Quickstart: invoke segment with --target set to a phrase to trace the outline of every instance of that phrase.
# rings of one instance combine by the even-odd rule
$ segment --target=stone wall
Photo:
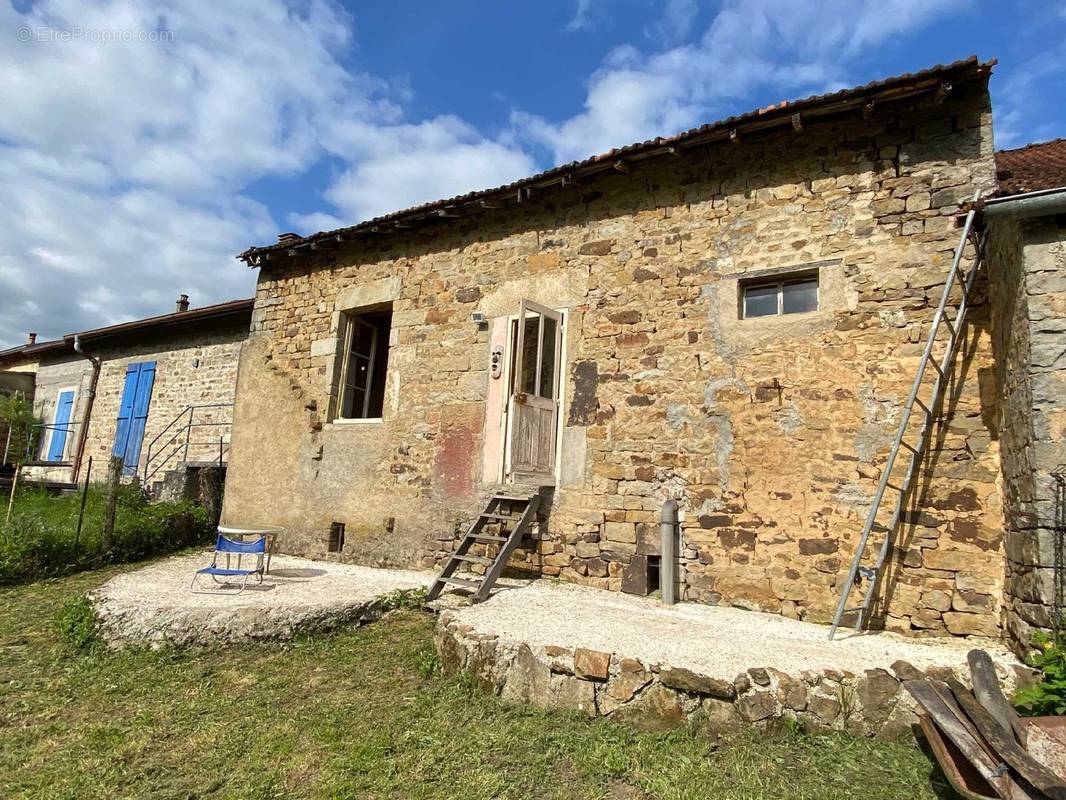
[[[992,276],[991,297],[995,314],[993,326],[997,368],[996,383],[999,396],[1007,569],[1005,626],[1013,646],[1020,651],[1027,650],[1034,629],[1050,629],[1055,622],[1055,540],[1062,536],[1066,499],[1066,351],[1066,228],[1059,217],[1020,221],[999,218],[989,224],[989,271]]]
[[[106,473],[106,465],[114,444],[118,410],[124,386],[127,365],[134,362],[156,361],[156,373],[141,454],[142,468],[146,457],[148,444],[189,404],[233,403],[241,342],[247,336],[246,317],[222,324],[214,323],[199,330],[142,335],[136,345],[126,342],[95,346],[86,342],[85,350],[101,359],[102,364],[83,463],[92,455],[94,462],[94,478],[102,480]],[[193,439],[205,443],[190,450],[190,460],[212,460],[218,457],[218,437],[221,430],[227,439],[225,453],[228,458],[229,431],[225,428],[204,427],[193,429]],[[197,414],[197,422],[229,422],[233,413],[231,408]],[[83,419],[85,394],[79,391],[76,420]],[[87,371],[83,381],[87,387],[89,377]]]
[[[289,257],[283,251],[261,266],[251,337],[242,351],[234,441],[223,519],[262,517],[287,527],[284,550],[322,556],[331,521],[347,525],[345,557],[371,564],[438,564],[479,505],[500,423],[489,397],[490,338],[523,297],[567,313],[559,482],[535,549],[516,561],[543,574],[613,590],[658,546],[657,514],[665,497],[679,497],[683,510],[682,585],[685,600],[742,605],[822,622],[830,617],[918,360],[958,237],[955,220],[962,202],[993,181],[991,117],[984,82],[960,83],[941,105],[907,108],[879,105],[869,121],[855,115],[807,125],[803,133],[773,133],[687,150],[683,155],[533,197],[515,210],[501,210]],[[978,296],[945,421],[895,548],[877,623],[916,634],[996,634],[1003,573],[998,451],[987,306]],[[340,313],[386,301],[394,308],[384,419],[351,425],[332,420]],[[817,312],[766,319],[738,319],[738,293],[745,278],[810,267],[819,269],[822,302]],[[475,309],[490,318],[488,329],[470,323]]]
[[[921,669],[901,658],[887,666],[864,669],[860,674],[841,668],[796,669],[789,671],[755,665],[734,675],[709,675],[685,665],[658,663],[581,647],[530,644],[502,636],[477,631],[452,610],[442,610],[434,635],[436,646],[446,670],[471,674],[482,689],[524,706],[567,709],[652,729],[668,729],[686,724],[714,735],[752,725],[767,729],[789,719],[808,731],[845,730],[853,734],[892,738],[909,735],[917,723],[916,703],[901,684],[910,680],[955,678],[969,684],[970,675],[960,651],[957,664],[926,665]],[[997,674],[1008,693],[1032,676],[1021,664],[997,663]]]

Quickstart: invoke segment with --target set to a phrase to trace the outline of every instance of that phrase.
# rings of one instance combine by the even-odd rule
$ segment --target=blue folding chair
[[[264,559],[267,549],[265,536],[246,542],[233,540],[218,534],[212,562],[210,566],[199,570],[194,574],[190,587],[190,592],[209,594],[240,594],[245,588],[250,577],[254,575],[262,584],[264,572]],[[216,584],[216,589],[197,589],[197,580],[204,575],[210,576]],[[244,555],[255,556],[255,569],[242,569],[241,560]],[[231,568],[230,561],[232,555],[237,555],[237,568]],[[219,565],[219,554],[225,554],[225,567]],[[229,587],[238,587],[235,591]]]

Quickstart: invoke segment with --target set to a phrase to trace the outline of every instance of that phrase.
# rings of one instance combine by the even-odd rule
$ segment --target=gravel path
[[[172,645],[210,644],[290,637],[296,632],[322,629],[370,619],[378,612],[373,605],[378,598],[393,591],[427,587],[435,575],[427,572],[379,569],[279,555],[274,558],[261,586],[252,581],[240,595],[191,593],[188,586],[196,570],[210,563],[210,553],[169,558],[135,571],[116,576],[91,594],[104,637],[113,647],[126,644]],[[200,586],[211,587],[211,578],[201,578]]]
[[[727,680],[752,667],[771,667],[796,676],[803,671],[845,670],[860,675],[867,669],[886,668],[901,658],[918,668],[965,666],[967,652],[974,647],[986,649],[1003,667],[1016,662],[1007,649],[997,642],[941,638],[920,640],[887,633],[856,634],[842,630],[834,642],[827,641],[828,627],[757,612],[684,603],[668,608],[651,599],[541,580],[520,588],[500,592],[486,603],[454,610],[455,619],[481,633],[535,646],[580,647],[614,653],[648,663],[683,667],[707,676]]]

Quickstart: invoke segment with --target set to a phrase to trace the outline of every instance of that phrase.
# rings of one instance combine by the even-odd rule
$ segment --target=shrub
[[[57,614],[55,620],[59,635],[65,644],[71,651],[81,653],[88,652],[96,648],[99,643],[96,618],[91,603],[87,597],[81,596],[67,601]]]
[[[105,501],[103,488],[92,487],[89,493],[81,534],[75,542],[80,496],[54,496],[35,490],[24,490],[17,495],[11,521],[0,526],[0,585],[18,583],[66,574],[111,563],[123,563],[168,553],[211,541],[213,534],[206,513],[190,502],[168,502],[150,503],[144,493],[134,487],[120,487],[115,527],[110,549],[104,551],[101,536]]]
[[[1066,715],[1066,650],[1055,644],[1045,633],[1036,633],[1032,642],[1037,651],[1027,660],[1029,665],[1042,672],[1042,680],[1038,683],[1020,690],[1015,695],[1013,701],[1017,709],[1026,716],[1050,715]]]

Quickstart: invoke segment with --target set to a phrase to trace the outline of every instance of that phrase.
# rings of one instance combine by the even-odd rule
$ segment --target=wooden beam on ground
[[[1006,731],[1013,733],[1017,741],[1024,747],[1027,733],[1025,726],[1004,695],[992,660],[988,653],[982,650],[974,649],[969,652],[967,657],[975,696],[978,701]]]
[[[903,686],[914,698],[948,740],[952,742],[977,772],[1001,797],[1008,798],[1013,796],[1008,782],[1005,765],[992,757],[967,723],[939,695],[932,680],[904,681]]]
[[[1066,800],[1066,783],[1027,753],[1014,738],[1013,733],[1003,729],[992,716],[960,682],[950,677],[946,682],[956,700],[965,713],[998,756],[1002,759],[1028,783],[1054,800]]]

